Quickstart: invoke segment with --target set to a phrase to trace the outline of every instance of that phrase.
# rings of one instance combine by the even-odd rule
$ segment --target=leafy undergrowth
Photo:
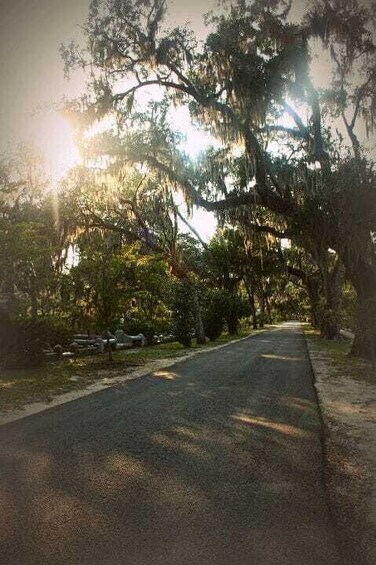
[[[0,412],[6,412],[34,402],[49,402],[56,396],[64,393],[82,389],[104,378],[119,376],[129,373],[135,368],[156,360],[179,358],[190,352],[205,348],[206,349],[227,343],[237,339],[251,335],[257,331],[245,329],[236,336],[222,335],[217,341],[199,345],[194,340],[191,348],[187,348],[176,342],[113,352],[113,359],[109,360],[108,354],[97,355],[68,359],[58,362],[50,362],[41,367],[31,369],[13,370],[1,370],[0,375]]]

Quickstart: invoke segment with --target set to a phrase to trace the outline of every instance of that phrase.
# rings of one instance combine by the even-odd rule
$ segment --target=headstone
[[[116,330],[115,335],[116,339],[119,344],[129,345],[131,346],[132,345],[132,341],[131,337],[126,334],[125,333],[123,330],[119,329],[120,330]]]
[[[105,349],[105,342],[102,337],[98,336],[96,340],[95,340],[98,352],[103,353]]]

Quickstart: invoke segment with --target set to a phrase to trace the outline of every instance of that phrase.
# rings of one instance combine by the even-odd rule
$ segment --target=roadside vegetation
[[[313,347],[323,355],[324,355],[330,369],[328,375],[328,379],[337,379],[343,376],[349,377],[359,384],[366,383],[370,385],[375,385],[376,368],[372,366],[372,362],[358,357],[354,357],[350,355],[352,343],[351,339],[343,338],[336,340],[323,340],[320,335],[319,331],[304,325],[304,331],[306,336],[310,341]]]
[[[338,341],[341,325],[356,332],[350,354],[376,361],[376,171],[367,139],[376,127],[375,13],[355,0],[315,0],[297,22],[290,3],[281,0],[223,1],[215,14],[207,14],[208,34],[201,43],[187,27],[171,27],[167,21],[169,3],[164,0],[92,0],[79,45],[68,41],[61,49],[66,75],[87,71],[84,96],[64,103],[61,110],[76,130],[82,161],[53,187],[46,165],[36,149],[26,145],[0,159],[0,371],[43,368],[48,350],[68,352],[75,334],[102,334],[122,329],[127,335],[143,334],[151,345],[158,335],[172,335],[185,347],[218,340],[224,331],[235,338],[246,321],[254,330],[283,319],[309,320],[324,339]],[[175,115],[177,106],[188,115],[196,131],[210,135],[213,143],[194,158],[189,156]],[[201,209],[216,215],[217,229],[209,242],[191,224],[194,213]],[[328,58],[327,85],[317,83],[316,55]],[[103,362],[77,359],[61,365],[73,367]]]

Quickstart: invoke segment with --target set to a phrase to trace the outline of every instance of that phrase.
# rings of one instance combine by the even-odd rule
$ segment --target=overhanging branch
[[[208,250],[208,245],[203,240],[200,235],[197,231],[188,221],[180,212],[176,206],[175,210],[177,215],[180,219],[189,229],[195,236],[199,242],[205,250]]]
[[[278,230],[278,229],[272,226],[267,225],[263,225],[252,223],[249,226],[250,228],[260,232],[268,233],[273,236],[280,239],[289,239],[292,237],[292,233],[287,230],[285,231]]]

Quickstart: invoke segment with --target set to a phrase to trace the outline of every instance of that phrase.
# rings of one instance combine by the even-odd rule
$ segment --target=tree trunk
[[[321,323],[320,298],[320,280],[316,275],[311,277],[307,277],[306,282],[306,286],[309,298],[310,304],[310,314],[311,322],[312,326],[316,329],[320,329]]]
[[[260,314],[259,319],[259,326],[260,328],[264,328],[265,312],[265,306],[263,294],[262,293],[260,297],[259,295]]]
[[[238,331],[238,319],[235,315],[231,314],[228,317],[227,315],[226,321],[228,329],[229,334],[232,335],[237,335]]]
[[[206,340],[205,336],[205,332],[202,317],[202,313],[201,306],[199,300],[197,289],[195,285],[193,285],[193,294],[194,308],[195,316],[196,334],[197,344],[204,344]]]
[[[331,340],[338,339],[340,335],[339,310],[340,306],[342,285],[344,278],[344,267],[340,259],[338,257],[331,272],[328,267],[325,260],[324,265],[320,265],[320,271],[323,282],[323,299],[321,309],[321,313],[320,328],[322,337]]]
[[[270,303],[268,294],[266,292],[265,294],[265,301],[267,316],[267,323],[270,324],[272,323],[272,316]]]
[[[355,337],[351,348],[350,355],[361,357],[371,360],[373,368],[375,367],[376,361],[376,297],[358,297],[358,314],[357,327],[355,333]]]
[[[361,357],[371,360],[374,369],[376,365],[376,341],[374,337],[372,338],[371,334],[364,333],[361,328],[357,328],[350,352],[350,356]]]
[[[251,288],[252,287],[245,283],[247,293],[250,306],[251,310],[252,320],[253,329],[258,329],[257,317],[255,303],[255,299],[254,294]]]
[[[355,336],[350,354],[354,356],[358,356],[366,358],[372,361],[375,366],[376,356],[376,270],[370,265],[359,260],[354,269],[350,267],[347,271],[349,278],[353,285],[357,294],[357,327],[355,331]]]
[[[113,362],[113,357],[112,350],[110,342],[110,333],[108,329],[106,332],[106,338],[108,353],[108,358],[109,362]]]

